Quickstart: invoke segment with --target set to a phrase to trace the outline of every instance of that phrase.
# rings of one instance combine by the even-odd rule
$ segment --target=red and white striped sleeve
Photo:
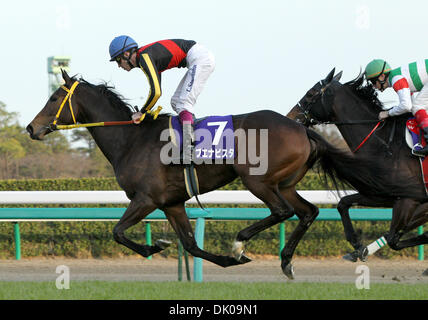
[[[391,84],[393,88],[397,93],[399,98],[399,104],[390,109],[387,113],[391,116],[397,116],[409,112],[411,112],[412,106],[411,93],[407,79],[402,75],[395,75],[391,80]]]

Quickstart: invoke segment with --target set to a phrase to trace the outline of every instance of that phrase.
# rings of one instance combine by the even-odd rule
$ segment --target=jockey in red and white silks
[[[380,112],[379,117],[380,121],[390,116],[396,116],[410,112],[414,115],[419,126],[423,133],[425,140],[428,141],[428,116],[427,112],[428,106],[428,59],[411,63],[394,69],[393,70],[385,60],[377,59],[370,62],[367,66],[365,72],[366,77],[378,90],[383,91],[388,87],[392,87],[398,95],[399,100],[399,104],[388,110]],[[424,156],[428,155],[428,145],[422,149],[414,152],[420,156]],[[416,95],[412,94],[419,93]]]

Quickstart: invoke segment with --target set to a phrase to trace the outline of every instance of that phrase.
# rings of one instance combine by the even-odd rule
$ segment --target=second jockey
[[[393,69],[390,66],[387,62],[381,59],[375,59],[368,64],[365,70],[366,79],[371,82],[376,89],[383,91],[388,87],[392,87],[398,95],[399,99],[399,104],[388,110],[379,112],[379,120],[385,119],[390,116],[396,116],[410,112],[415,116],[417,123],[427,143],[428,143],[428,116],[427,112],[428,104],[428,59],[412,63]],[[414,149],[413,154],[424,157],[428,154],[428,144],[423,149],[419,150]],[[412,96],[414,92],[418,92],[415,98]]]

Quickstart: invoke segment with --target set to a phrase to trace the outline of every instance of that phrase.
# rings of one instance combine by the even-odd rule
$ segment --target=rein
[[[324,124],[345,125],[353,125],[362,124],[377,123],[374,127],[370,132],[357,147],[352,152],[354,153],[358,151],[367,141],[377,129],[379,126],[383,121],[384,120],[378,121],[380,120],[360,120],[341,122],[335,121],[319,122],[309,116],[309,112],[303,109],[299,102],[298,104],[297,104],[299,108],[303,110],[303,114],[307,120],[308,119],[311,124]],[[389,147],[389,145],[386,146]],[[395,130],[395,125],[394,128]],[[393,134],[392,132],[391,135]],[[391,136],[390,139],[391,141]]]
[[[64,86],[60,87],[68,93],[64,98],[61,104],[53,122],[49,127],[53,130],[64,130],[76,128],[87,127],[111,126],[126,125],[134,124],[134,120],[122,121],[113,121],[99,122],[79,124],[76,121],[75,116],[73,110],[71,99],[77,86],[79,85],[79,81],[76,80],[69,89]],[[57,125],[57,122],[65,104],[68,101],[69,108],[71,113],[74,124],[70,125]],[[157,119],[159,113],[162,109],[162,107],[158,105],[158,109],[152,111],[148,110],[143,114],[139,121],[143,121],[147,113],[148,114],[152,115],[154,119]]]
[[[322,124],[326,124],[345,125],[366,124],[369,123],[377,123],[367,136],[363,139],[363,141],[359,144],[357,148],[355,148],[352,152],[354,153],[358,151],[366,142],[372,135],[383,121],[375,120],[358,120],[360,121],[340,122],[331,121],[327,122],[323,122]]]
[[[360,144],[354,151],[353,149],[353,153],[354,153],[359,150],[375,131],[378,128],[382,121],[379,121],[372,130],[367,136]]]

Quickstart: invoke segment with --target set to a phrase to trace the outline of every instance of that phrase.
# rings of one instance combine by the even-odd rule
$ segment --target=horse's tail
[[[371,196],[376,195],[390,198],[391,197],[408,196],[412,194],[420,194],[414,181],[409,181],[395,174],[393,179],[387,179],[393,175],[385,169],[375,158],[368,157],[356,156],[348,151],[336,148],[328,142],[320,135],[311,129],[307,129],[307,134],[310,140],[314,142],[316,146],[313,154],[310,165],[320,165],[324,177],[325,183],[330,179],[337,191],[348,185],[354,187],[360,194]]]

